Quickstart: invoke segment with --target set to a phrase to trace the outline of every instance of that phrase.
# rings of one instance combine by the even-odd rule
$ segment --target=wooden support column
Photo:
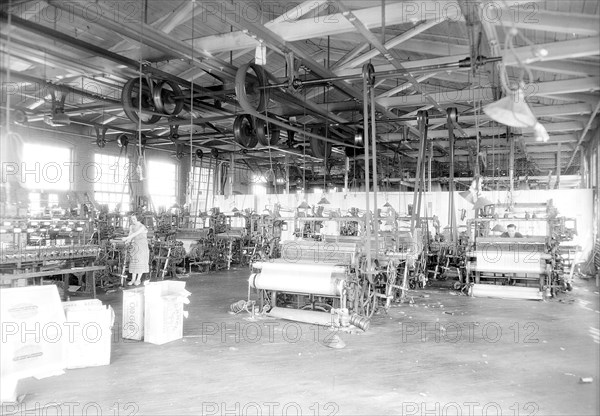
[[[433,149],[433,143],[431,140],[428,145],[429,145],[428,167],[428,192],[432,192],[432,169]]]
[[[515,146],[514,137],[510,132],[509,135],[510,150],[509,157],[509,187],[511,194],[514,192],[514,173],[515,151]]]
[[[589,167],[587,162],[588,152],[587,147],[586,149],[585,147],[581,149],[580,154],[580,169],[581,181],[580,188],[585,189],[589,187],[588,180],[587,181]]]
[[[450,237],[454,247],[456,245],[458,238],[454,193],[455,189],[454,178],[455,174],[454,165],[454,144],[455,146],[454,128],[453,124],[457,119],[457,112],[456,108],[449,108],[447,111],[447,119],[448,135],[450,159],[449,174],[449,219],[451,232]]]
[[[556,156],[556,180],[555,189],[559,189],[560,185],[561,169],[561,142],[559,142],[558,145]]]
[[[285,156],[285,177],[286,175],[285,181],[286,185],[285,192],[287,194],[289,194],[290,190],[290,182],[289,163],[289,156],[287,153]]]
[[[348,178],[350,166],[350,161],[349,157],[346,157],[345,160],[345,164],[344,183],[344,193],[347,193],[349,184],[348,183],[349,178]]]

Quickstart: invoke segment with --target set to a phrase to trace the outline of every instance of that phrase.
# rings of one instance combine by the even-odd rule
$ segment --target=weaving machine
[[[472,290],[473,296],[486,296],[490,293],[498,293],[505,297],[513,297],[512,294],[518,292],[519,297],[524,297],[532,299],[542,299],[541,292],[551,271],[546,261],[550,256],[546,254],[546,244],[545,237],[511,238],[480,237],[475,250],[470,253],[471,261],[467,263],[467,275],[473,275],[475,285]],[[494,289],[479,283],[490,282],[496,283],[499,281],[504,284],[504,290],[498,292],[498,288]]]
[[[546,203],[508,204],[497,204],[496,208],[507,206],[502,218],[496,213],[486,218],[476,218],[468,222],[471,235],[471,245],[467,255],[467,276],[473,284],[469,292],[474,296],[488,296],[508,298],[542,299],[542,293],[552,294],[558,288],[565,286],[564,270],[562,270],[559,246],[560,242],[570,240],[575,233],[573,220],[570,227],[565,226],[566,219],[560,217],[551,200]],[[495,232],[502,232],[506,223],[517,224],[517,228],[525,233],[525,237],[513,238],[502,236],[490,236]],[[488,286],[481,283],[493,283]]]
[[[368,328],[368,320],[378,308],[388,308],[399,293],[403,295],[408,286],[408,277],[422,251],[420,236],[415,240],[410,233],[404,233],[384,234],[376,242],[373,236],[370,242],[363,236],[342,236],[334,223],[350,221],[348,217],[332,218],[312,217],[300,217],[300,222],[318,222],[322,224],[319,240],[303,239],[284,241],[281,245],[281,258],[265,262],[259,262],[252,265],[253,272],[249,279],[249,287],[258,290],[260,306],[268,308],[270,316],[322,325],[337,325],[344,314],[348,315],[351,323],[364,329]],[[374,260],[368,268],[367,249]],[[355,217],[351,220],[364,224],[364,218]],[[397,285],[397,276],[404,276],[402,283]]]
[[[372,286],[362,278],[357,265],[359,254],[358,245],[354,243],[334,243],[318,241],[297,240],[283,242],[281,251],[282,257],[268,262],[257,262],[252,265],[253,272],[249,279],[249,287],[259,291],[260,307],[268,306],[269,316],[328,326],[336,323],[337,318],[334,312],[343,311],[352,322],[360,323],[365,330],[368,323],[360,317],[370,317],[373,311]]]

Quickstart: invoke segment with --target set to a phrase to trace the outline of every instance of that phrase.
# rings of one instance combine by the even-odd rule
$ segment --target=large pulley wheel
[[[153,124],[159,121],[162,116],[155,114],[148,114],[157,112],[157,109],[154,103],[152,91],[146,79],[142,79],[142,87],[140,92],[140,78],[131,78],[123,87],[121,98],[123,109],[129,119],[136,123],[141,121],[142,124]],[[140,94],[141,96],[141,115],[140,112]]]
[[[277,144],[279,140],[280,136],[280,130],[278,126],[268,123],[264,120],[260,119],[256,119],[256,135],[259,143],[264,146],[273,146]]]
[[[328,160],[331,156],[332,148],[331,143],[325,141],[317,138],[311,137],[310,140],[310,144],[312,155],[317,158]],[[312,129],[311,133],[321,136],[326,136],[326,129],[323,127],[316,129]]]
[[[269,89],[260,89],[268,84],[267,76],[264,69],[260,66],[253,63],[248,63],[240,67],[236,73],[235,86],[236,97],[243,109],[247,111],[251,110],[261,112],[266,110],[269,99]]]
[[[252,148],[256,146],[258,142],[258,139],[256,135],[254,126],[253,119],[250,115],[246,114],[242,114],[237,116],[234,121],[233,128],[234,138],[238,144],[246,148]]]
[[[182,110],[184,105],[184,101],[182,97],[182,91],[178,84],[168,80],[160,82],[154,89],[153,94],[153,101],[157,112],[165,114],[165,115],[174,116],[178,115]]]

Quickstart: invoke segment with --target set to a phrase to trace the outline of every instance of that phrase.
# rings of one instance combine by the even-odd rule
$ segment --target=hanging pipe
[[[369,76],[370,88],[371,123],[372,156],[373,172],[373,184],[374,206],[374,229],[376,253],[379,254],[379,242],[378,238],[379,226],[379,217],[377,196],[378,192],[377,156],[376,135],[376,122],[375,99],[375,76]],[[374,71],[373,65],[369,64],[368,70],[372,74]]]
[[[365,272],[370,283],[373,283],[373,276],[370,274],[371,270],[371,224],[370,201],[370,191],[369,156],[369,138],[368,121],[369,117],[368,106],[368,91],[370,72],[372,65],[369,67],[370,63],[363,66],[363,135],[365,154],[364,153],[365,169],[365,186],[366,206],[365,219],[366,241],[366,268]]]
[[[457,233],[457,228],[454,193],[455,189],[454,180],[454,146],[455,142],[454,133],[454,123],[458,121],[458,115],[457,108],[447,108],[447,122],[449,145],[450,162],[449,173],[449,215],[451,232],[450,239],[455,249],[458,238]]]

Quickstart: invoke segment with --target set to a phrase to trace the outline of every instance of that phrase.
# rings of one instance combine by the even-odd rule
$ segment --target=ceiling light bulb
[[[539,142],[548,142],[549,138],[549,135],[545,127],[540,123],[538,121],[534,127],[535,135],[535,140]]]
[[[266,45],[265,45],[261,42],[260,44],[256,46],[255,55],[255,64],[258,65],[266,65],[267,54],[266,49]]]

